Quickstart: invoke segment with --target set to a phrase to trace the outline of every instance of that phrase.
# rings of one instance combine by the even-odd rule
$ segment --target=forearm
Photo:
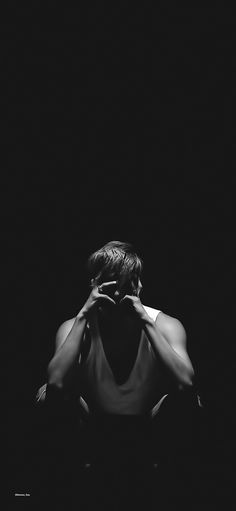
[[[191,363],[181,357],[170,345],[163,336],[160,331],[157,325],[149,316],[145,314],[142,318],[143,328],[157,358],[168,372],[180,386],[186,387],[187,386],[191,386],[193,378],[194,372]]]
[[[48,383],[52,385],[56,385],[58,387],[63,387],[66,379],[77,362],[81,351],[82,342],[85,330],[87,319],[83,313],[79,313],[76,318],[74,322],[73,326],[66,339],[62,345],[55,354],[50,362],[48,366]]]

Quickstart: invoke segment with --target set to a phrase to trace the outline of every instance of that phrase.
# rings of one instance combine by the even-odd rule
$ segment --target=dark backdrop
[[[233,106],[234,70],[233,34],[235,23],[232,12],[215,8],[158,9],[121,7],[105,9],[99,8],[58,10],[54,7],[29,9],[17,8],[4,27],[6,38],[6,101],[9,109],[6,131],[9,136],[8,164],[3,184],[6,201],[3,233],[7,240],[7,288],[9,292],[8,323],[10,362],[7,372],[7,401],[11,459],[17,467],[13,485],[20,486],[31,421],[32,402],[38,387],[45,381],[46,367],[53,353],[55,333],[60,324],[77,313],[88,295],[85,265],[88,255],[107,241],[115,239],[131,241],[144,259],[143,302],[179,318],[187,329],[189,353],[195,368],[202,402],[208,411],[215,444],[220,455],[222,475],[229,465],[235,453],[233,408],[235,343],[233,324],[234,293],[233,238],[233,202],[235,190],[231,172],[234,167],[232,110]]]

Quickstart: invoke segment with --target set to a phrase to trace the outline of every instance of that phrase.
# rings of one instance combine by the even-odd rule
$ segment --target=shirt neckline
[[[98,322],[97,313],[94,317],[94,327],[95,325],[94,333],[99,344],[102,352],[103,358],[105,361],[105,363],[110,374],[116,386],[120,388],[128,386],[133,378],[134,374],[138,361],[140,357],[140,354],[143,343],[143,330],[141,330],[140,340],[136,357],[134,363],[127,379],[124,383],[120,384],[116,381],[114,374],[107,358],[103,345],[101,337],[101,335]]]

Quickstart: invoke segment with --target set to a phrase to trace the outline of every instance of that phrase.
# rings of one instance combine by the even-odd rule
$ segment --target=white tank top
[[[123,384],[117,384],[112,371],[105,354],[98,327],[97,315],[95,313],[90,320],[89,325],[91,340],[91,347],[87,358],[81,368],[81,388],[82,402],[84,399],[89,408],[92,412],[125,415],[140,415],[148,413],[155,405],[158,406],[166,396],[160,389],[160,381],[163,377],[160,365],[146,336],[144,331],[142,331],[136,360],[127,381]],[[149,316],[155,321],[160,311],[150,307],[144,306],[145,309]]]

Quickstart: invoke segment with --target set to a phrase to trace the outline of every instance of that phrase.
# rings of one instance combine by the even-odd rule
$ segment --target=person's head
[[[91,254],[88,260],[88,270],[92,285],[99,285],[105,282],[116,280],[117,282],[117,294],[119,299],[126,294],[139,295],[142,286],[140,278],[142,273],[143,265],[142,259],[138,256],[133,247],[130,243],[118,241],[110,241],[98,250]]]

